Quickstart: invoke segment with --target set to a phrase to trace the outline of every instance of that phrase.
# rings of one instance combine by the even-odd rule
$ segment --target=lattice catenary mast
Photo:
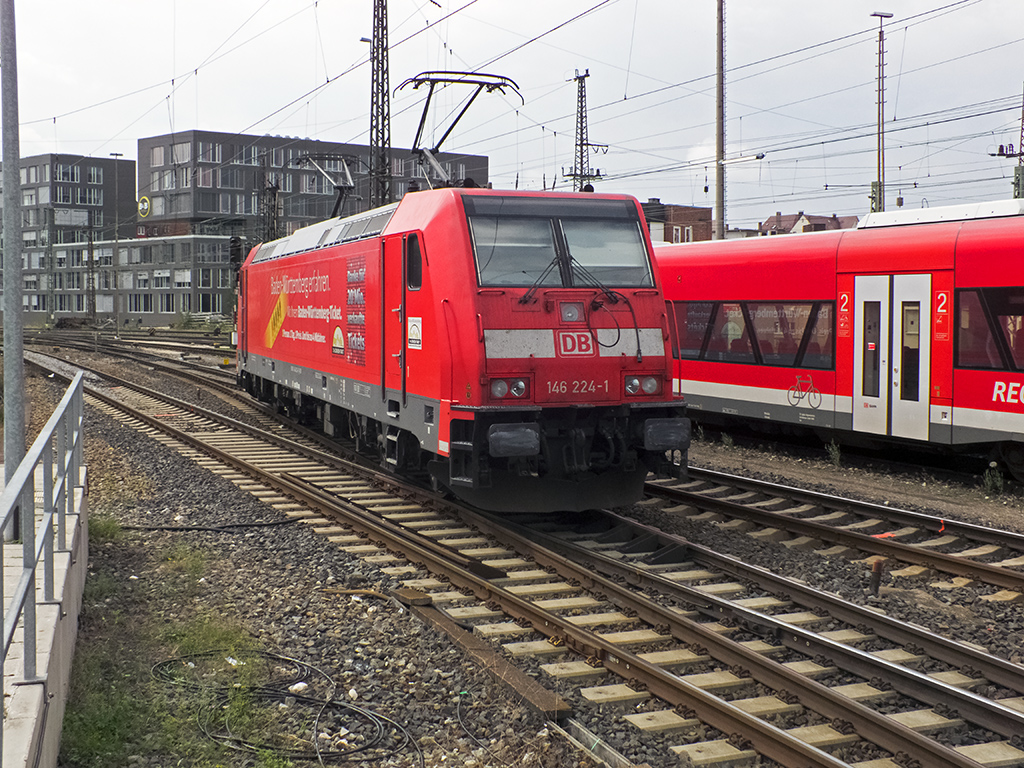
[[[371,91],[370,151],[370,209],[392,202],[390,155],[391,143],[387,30],[387,0],[374,0],[373,33],[371,44],[371,64],[372,68]]]
[[[575,164],[567,174],[563,167],[563,177],[573,179],[573,191],[594,191],[590,182],[601,178],[601,171],[597,168],[592,172],[590,168],[589,156],[590,150],[607,152],[607,145],[593,144],[589,143],[587,117],[585,80],[589,75],[589,68],[582,75],[576,70],[575,77],[578,87],[577,119],[576,130],[576,149]]]

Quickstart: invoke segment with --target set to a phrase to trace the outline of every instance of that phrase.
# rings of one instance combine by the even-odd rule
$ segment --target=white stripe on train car
[[[834,411],[837,398],[832,394],[821,393],[821,401],[817,408],[811,408],[809,404],[810,399],[806,393],[798,397],[795,392],[791,398],[790,390],[691,380],[676,380],[673,387],[684,396],[707,397],[751,403],[792,407],[796,410],[816,410],[826,412]],[[792,404],[791,399],[797,403]]]

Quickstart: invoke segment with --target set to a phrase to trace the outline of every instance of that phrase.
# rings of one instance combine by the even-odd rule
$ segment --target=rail
[[[16,587],[5,611],[3,657],[5,665],[19,623],[23,629],[24,643],[22,677],[25,682],[43,682],[37,674],[36,626],[37,606],[54,601],[54,551],[68,551],[67,515],[74,512],[74,488],[78,484],[83,458],[83,373],[79,372],[0,496],[0,530],[12,532],[17,522],[22,550],[22,564]],[[0,547],[0,592],[4,587],[4,575],[8,566],[4,561],[4,547]],[[38,594],[36,582],[40,566],[42,570],[42,596]],[[2,727],[0,729],[0,756],[3,748]],[[41,480],[42,492],[37,494],[36,483]]]

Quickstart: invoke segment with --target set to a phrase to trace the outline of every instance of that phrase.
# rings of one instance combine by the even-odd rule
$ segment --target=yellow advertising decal
[[[283,290],[279,294],[277,302],[271,316],[265,332],[265,347],[269,349],[273,346],[281,330],[287,315],[288,305],[287,293]]]

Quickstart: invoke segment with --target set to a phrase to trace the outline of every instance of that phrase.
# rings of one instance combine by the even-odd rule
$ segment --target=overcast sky
[[[1024,4],[1018,0],[726,0],[727,158],[765,155],[727,166],[727,224],[750,227],[777,212],[864,215],[876,169],[878,10],[894,14],[885,21],[886,210],[894,210],[898,194],[907,207],[1010,198],[1014,159],[992,157],[1000,145],[1019,145],[1024,87]],[[714,206],[716,1],[707,0],[389,0],[390,84],[393,92],[404,80],[426,70],[478,71],[505,76],[518,84],[523,102],[511,92],[480,95],[441,150],[488,155],[495,188],[572,188],[563,175],[573,164],[578,73],[585,72],[590,143],[608,146],[589,161],[603,176],[595,188],[686,205]],[[369,45],[360,39],[371,37],[373,0],[102,0],[20,0],[16,2],[22,155],[62,152],[103,157],[117,151],[134,160],[140,137],[194,129],[308,137],[329,141],[368,143],[370,88]],[[410,147],[420,116],[424,91],[405,88],[392,97],[392,145]],[[427,127],[441,131],[470,89],[454,86],[437,95]]]

